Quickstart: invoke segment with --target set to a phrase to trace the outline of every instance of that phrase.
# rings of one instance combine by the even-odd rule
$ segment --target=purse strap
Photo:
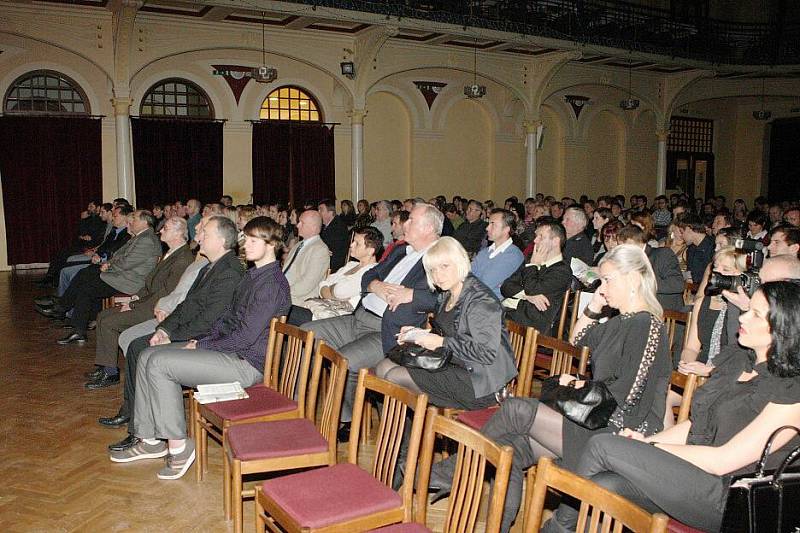
[[[779,481],[784,472],[788,466],[792,464],[800,455],[800,446],[798,446],[792,450],[784,460],[780,466],[776,470],[773,476],[773,481]],[[799,428],[794,427],[796,432]]]
[[[757,465],[757,477],[763,477],[767,460],[772,448],[774,441],[778,434],[785,430],[792,430],[798,435],[800,435],[800,429],[794,426],[786,425],[775,430],[770,436],[765,446],[760,459]],[[785,469],[800,453],[800,446],[792,452],[776,471],[773,479],[777,478]]]

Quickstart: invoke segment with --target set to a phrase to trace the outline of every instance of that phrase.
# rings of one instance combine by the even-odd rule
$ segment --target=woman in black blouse
[[[652,434],[662,429],[667,388],[671,367],[665,329],[661,320],[662,309],[657,300],[655,275],[644,252],[639,246],[621,245],[609,251],[600,263],[601,284],[583,315],[576,324],[574,342],[591,350],[592,380],[605,383],[618,405],[607,427],[592,431],[577,425],[535,399],[509,398],[481,431],[497,442],[515,448],[501,531],[509,531],[519,508],[521,498],[523,471],[537,462],[540,457],[562,458],[565,465],[574,469],[586,444],[594,434],[615,432],[625,428],[633,428],[645,434]],[[453,462],[440,462],[432,475],[432,488],[444,488]],[[603,323],[598,322],[603,310],[610,307],[621,313]],[[575,377],[563,374],[560,379],[562,386],[575,381]],[[584,383],[576,380],[575,387],[581,387]]]
[[[800,284],[784,281],[765,283],[752,297],[749,311],[740,316],[739,343],[749,351],[731,345],[718,355],[718,365],[708,382],[695,393],[690,419],[649,437],[626,428],[619,436],[603,435],[592,438],[579,462],[577,472],[631,500],[651,512],[663,512],[692,527],[705,531],[719,531],[731,476],[753,470],[771,433],[783,425],[800,425]],[[766,468],[775,468],[800,441],[792,431],[783,431],[776,439]],[[576,525],[576,511],[562,505],[542,530],[549,531],[572,531]]]

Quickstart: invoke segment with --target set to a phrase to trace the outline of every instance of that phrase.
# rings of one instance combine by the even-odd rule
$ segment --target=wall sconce
[[[350,61],[340,62],[341,71],[342,75],[352,80],[356,75],[354,62]]]

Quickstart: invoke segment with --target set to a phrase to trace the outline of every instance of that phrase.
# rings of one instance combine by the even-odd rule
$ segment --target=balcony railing
[[[408,0],[396,1],[374,0],[292,0],[298,3],[425,20],[550,38],[722,64],[743,65],[777,65],[800,64],[800,25],[778,25],[735,23],[702,17],[677,17],[669,11],[610,0]]]

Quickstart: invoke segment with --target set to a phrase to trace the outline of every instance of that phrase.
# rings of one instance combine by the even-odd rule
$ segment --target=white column
[[[348,113],[351,120],[351,171],[352,181],[351,196],[353,203],[364,197],[364,178],[363,133],[363,122],[364,118],[367,113],[366,109],[353,109]]]
[[[129,112],[131,101],[129,98],[116,98],[112,100],[114,108],[115,118],[118,194],[133,203],[135,202],[133,182],[133,166],[132,147],[131,128]]]
[[[525,130],[526,162],[526,197],[533,197],[536,193],[536,173],[537,131],[542,122],[538,121],[524,121],[523,126]]]
[[[666,189],[667,159],[667,142],[669,131],[667,130],[656,130],[657,142],[657,151],[658,155],[657,164],[656,187],[656,195],[665,195]]]

